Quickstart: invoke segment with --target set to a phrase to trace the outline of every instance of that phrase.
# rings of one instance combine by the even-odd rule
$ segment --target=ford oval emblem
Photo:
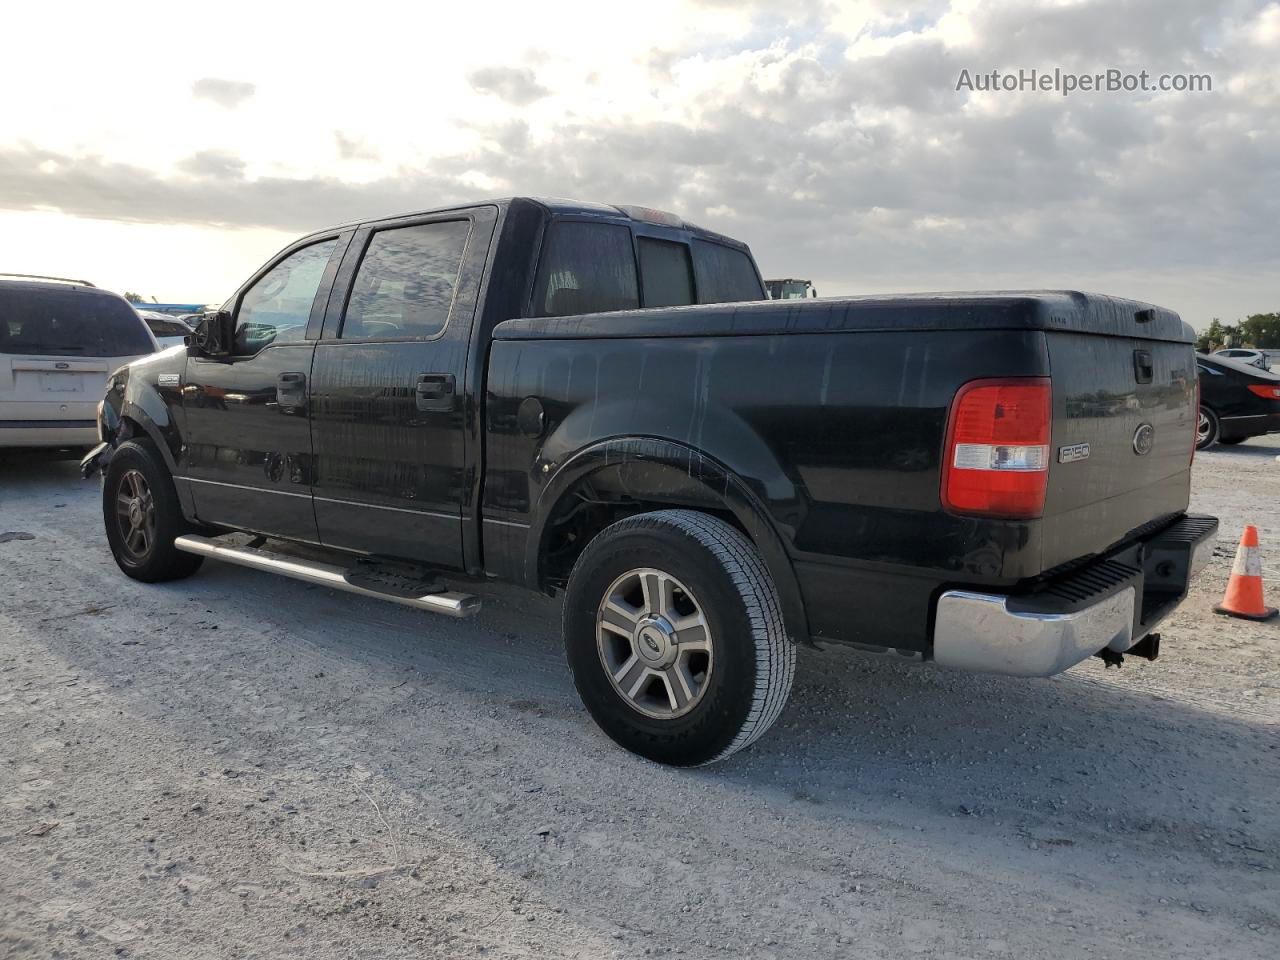
[[[1142,456],[1150,453],[1154,443],[1154,429],[1152,425],[1148,423],[1142,423],[1135,431],[1132,442],[1133,449],[1136,455]]]
[[[55,368],[61,370],[65,370],[70,368],[70,364],[63,362],[58,362],[55,364]]]

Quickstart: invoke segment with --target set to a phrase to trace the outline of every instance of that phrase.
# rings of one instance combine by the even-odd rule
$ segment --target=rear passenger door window
[[[655,307],[695,304],[692,271],[688,247],[682,243],[642,237],[638,241],[643,302],[645,307]]]
[[[424,339],[438,335],[446,326],[457,286],[459,270],[470,227],[469,220],[455,220],[429,223],[377,231],[372,235],[353,284],[340,334],[340,339],[377,340]]]
[[[534,289],[533,314],[539,317],[569,316],[637,308],[639,304],[636,268],[630,228],[622,225],[581,221],[558,221],[553,224],[543,250]]]

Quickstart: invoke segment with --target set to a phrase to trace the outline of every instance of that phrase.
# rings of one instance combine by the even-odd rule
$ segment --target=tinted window
[[[121,357],[153,353],[155,349],[140,318],[127,303],[112,296],[75,290],[26,289],[12,285],[0,287],[0,353],[23,355],[44,355],[94,357]]]
[[[567,221],[554,224],[544,247],[535,286],[533,307],[536,316],[566,316],[637,308],[639,304],[635,263],[629,227],[612,224]]]
[[[186,336],[192,331],[179,321],[175,319],[162,319],[154,317],[144,317],[144,321],[153,334],[157,337],[169,337]]]
[[[715,303],[765,299],[764,292],[749,256],[742,251],[712,242],[694,239],[693,244],[693,255],[700,303]]]
[[[643,302],[646,307],[685,305],[694,303],[693,290],[693,281],[688,248],[685,244],[647,238],[639,238],[639,251],[643,293]]]
[[[447,322],[457,283],[457,278],[470,225],[469,221],[461,220],[425,224],[379,231],[373,234],[356,276],[341,332],[343,339],[394,339],[430,337],[440,332]]]
[[[239,307],[235,337],[235,353],[250,356],[269,344],[303,340],[313,303],[316,297],[324,270],[336,245],[336,240],[329,240],[306,247],[291,254],[259,279],[243,296]]]

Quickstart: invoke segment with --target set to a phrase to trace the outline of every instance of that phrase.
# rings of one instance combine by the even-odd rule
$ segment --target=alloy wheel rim
[[[714,662],[713,638],[700,602],[683,583],[666,572],[652,568],[636,568],[621,575],[608,587],[598,608],[596,623],[597,643],[601,665],[615,690],[632,709],[654,719],[672,719],[685,715],[699,704],[707,691]]]
[[[1211,423],[1206,413],[1202,409],[1199,413],[1197,432],[1197,438],[1199,442],[1203,442],[1208,439],[1211,431]]]
[[[142,560],[149,554],[155,541],[155,508],[154,499],[145,478],[139,470],[131,469],[124,473],[117,491],[116,502],[117,523],[124,548],[134,560]]]

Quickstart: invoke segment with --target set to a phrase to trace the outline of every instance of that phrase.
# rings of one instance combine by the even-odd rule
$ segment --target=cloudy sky
[[[1263,0],[1116,0],[1112,2],[941,0],[926,3],[679,0],[513,3],[165,3],[24,4],[7,10],[0,105],[0,269],[87,277],[106,287],[177,301],[219,301],[292,236],[339,221],[514,193],[658,206],[751,243],[766,276],[813,277],[822,294],[1007,287],[1081,287],[1154,301],[1178,309],[1195,324],[1280,309],[1280,3]],[[1209,92],[978,92],[956,89],[960,75],[1020,69],[1210,74]]]

